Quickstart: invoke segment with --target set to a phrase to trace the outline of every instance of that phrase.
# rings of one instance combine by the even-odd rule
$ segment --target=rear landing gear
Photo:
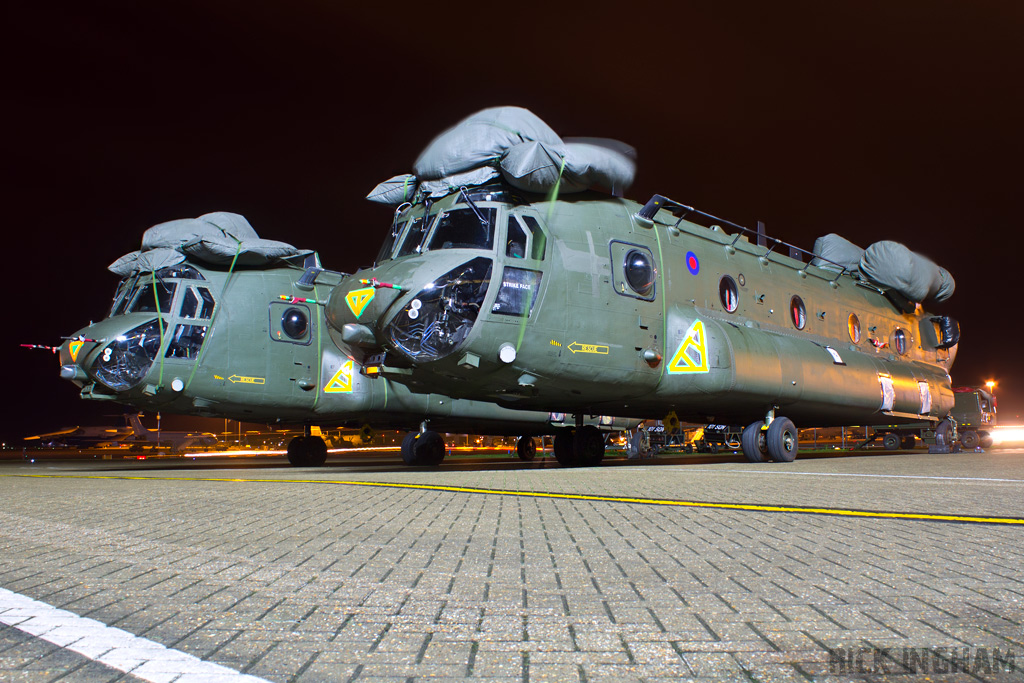
[[[766,433],[766,439],[768,454],[774,462],[792,462],[795,458],[799,449],[797,428],[789,418],[779,417],[772,421]]]
[[[766,432],[763,421],[757,421],[749,425],[743,430],[741,438],[741,445],[744,455],[749,462],[759,463],[764,462],[768,454],[766,438]]]
[[[741,438],[741,444],[744,455],[749,462],[765,462],[766,456],[775,462],[792,462],[796,457],[799,448],[798,433],[794,424],[789,418],[781,417],[772,418],[772,413],[769,414],[770,423],[766,430],[764,421],[753,422],[744,429]]]
[[[288,460],[291,465],[297,467],[318,467],[326,464],[327,446],[323,439],[318,436],[307,435],[293,438],[288,444],[287,449]]]

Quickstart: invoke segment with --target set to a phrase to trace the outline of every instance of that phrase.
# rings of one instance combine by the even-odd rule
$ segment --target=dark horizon
[[[100,424],[119,407],[82,401],[73,385],[60,379],[54,355],[18,347],[19,343],[55,344],[81,326],[105,316],[117,279],[106,266],[139,246],[143,230],[156,223],[221,210],[245,214],[260,236],[318,250],[325,267],[348,272],[371,263],[392,211],[363,199],[378,182],[405,171],[434,135],[488,105],[528,107],[562,135],[621,139],[638,149],[638,180],[625,196],[643,203],[655,192],[749,227],[764,220],[768,233],[809,250],[818,236],[835,232],[864,247],[883,238],[899,241],[951,271],[957,283],[952,299],[929,310],[959,319],[963,335],[952,375],[956,387],[996,379],[1001,421],[1016,422],[1024,411],[1024,361],[1018,351],[1019,314],[1007,305],[1016,298],[1020,165],[1024,152],[1024,96],[1019,89],[1024,8],[986,1],[965,6],[916,0],[902,3],[685,3],[653,14],[592,2],[581,12],[553,6],[531,14],[519,6],[454,5],[437,14],[384,12],[319,3],[191,3],[16,6],[5,11],[16,38],[8,44],[8,109],[14,116],[3,145],[14,177],[6,203],[15,264],[4,276],[15,312],[3,358],[13,374],[1,437],[6,443],[73,424]]]

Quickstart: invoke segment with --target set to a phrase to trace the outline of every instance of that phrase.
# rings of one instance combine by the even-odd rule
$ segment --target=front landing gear
[[[568,427],[561,429],[555,437],[553,447],[555,456],[561,466],[566,467],[595,466],[599,465],[603,459],[605,449],[604,438],[600,430],[592,425],[584,425],[576,428]]]
[[[288,444],[287,449],[288,460],[291,465],[297,467],[317,467],[322,466],[326,463],[327,449],[326,442],[319,436],[306,435],[293,438]]]
[[[437,466],[444,460],[446,446],[442,436],[435,431],[412,432],[406,435],[401,446],[401,455],[405,464],[413,466]]]
[[[517,454],[520,460],[527,461],[534,461],[536,454],[536,444],[533,438],[529,436],[520,436],[517,442]]]

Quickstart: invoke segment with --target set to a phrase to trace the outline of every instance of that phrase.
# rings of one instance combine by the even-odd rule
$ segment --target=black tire
[[[952,426],[948,420],[943,420],[936,426],[935,433],[935,437],[936,445],[941,446],[952,446],[951,442]]]
[[[916,437],[912,434],[902,436],[900,447],[903,449],[908,449],[906,450],[914,449],[916,444]]]
[[[631,459],[644,458],[652,456],[649,433],[646,430],[641,428],[629,438],[628,457]]]
[[[583,466],[598,466],[603,459],[605,448],[603,433],[595,426],[591,425],[584,425],[577,430],[573,438],[573,448],[577,462]]]
[[[741,438],[741,445],[744,455],[749,462],[756,463],[765,462],[767,454],[766,432],[763,421],[758,421],[750,424],[743,430]]]
[[[308,466],[320,467],[325,464],[327,456],[327,446],[323,438],[318,436],[306,437],[305,447],[307,452]]]
[[[883,447],[887,450],[899,450],[901,443],[901,439],[899,435],[895,433],[888,433],[883,436],[882,443]]]
[[[553,442],[553,448],[555,456],[560,465],[564,467],[577,467],[579,463],[576,458],[574,447],[574,428],[566,427],[559,430],[555,436]]]
[[[965,430],[960,436],[961,447],[972,450],[979,446],[980,440],[978,433],[972,430]]]
[[[412,449],[412,445],[418,433],[416,432],[409,432],[403,439],[401,447],[401,455],[404,463],[408,465],[414,465],[414,455]]]
[[[768,453],[772,460],[776,462],[791,462],[795,459],[799,449],[798,433],[794,423],[789,419],[782,416],[772,421],[766,433],[766,442]]]
[[[435,466],[441,463],[445,455],[445,444],[443,438],[438,433],[431,431],[426,431],[421,433],[414,432],[407,435],[403,441],[402,450],[403,461],[408,465],[415,466]]]
[[[517,454],[520,460],[527,461],[534,461],[536,454],[536,445],[534,439],[529,436],[520,436],[517,442]]]
[[[307,437],[303,436],[299,436],[290,440],[287,447],[287,455],[290,465],[294,467],[304,467],[310,465],[309,452],[306,446]]]
[[[992,447],[994,443],[993,437],[989,433],[985,432],[979,432],[980,440],[979,444],[983,449],[987,449]]]

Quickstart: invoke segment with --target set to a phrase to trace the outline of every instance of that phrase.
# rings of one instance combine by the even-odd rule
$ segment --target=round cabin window
[[[804,303],[800,297],[795,295],[791,298],[790,307],[791,318],[796,329],[803,330],[806,324],[806,309]]]
[[[624,264],[624,272],[625,278],[630,288],[638,294],[645,297],[649,296],[654,292],[655,281],[654,270],[649,255],[642,251],[633,249],[627,253]]]
[[[897,328],[894,333],[893,338],[893,346],[897,354],[904,355],[907,350],[907,340],[906,333],[901,329]]]
[[[736,283],[731,276],[726,275],[721,278],[720,283],[720,298],[723,306],[727,312],[735,312],[738,306],[738,291]]]
[[[856,314],[850,313],[848,320],[848,330],[851,341],[855,344],[859,344],[861,337],[861,325],[859,319]]]
[[[297,308],[289,308],[284,313],[282,317],[282,328],[286,335],[293,339],[301,339],[305,335],[308,328],[308,319],[304,311]]]

